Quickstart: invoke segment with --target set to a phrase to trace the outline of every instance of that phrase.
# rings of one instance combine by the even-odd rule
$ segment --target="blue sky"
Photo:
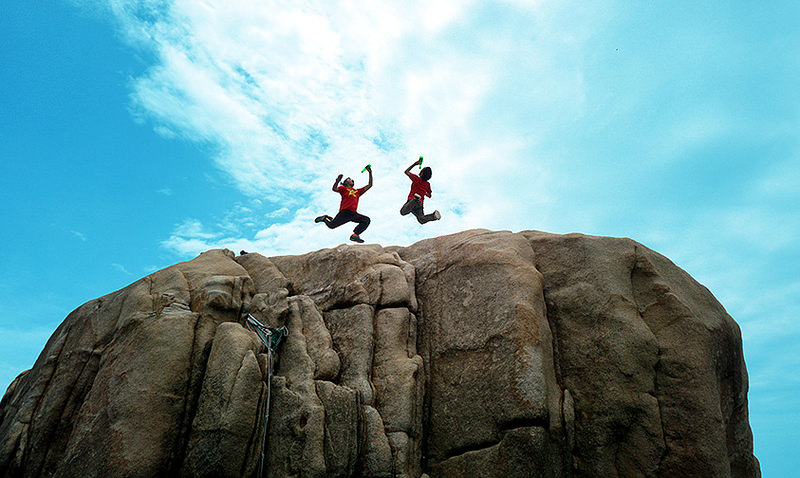
[[[799,236],[800,122],[800,4],[793,2],[594,2],[506,1],[302,2],[227,0],[45,0],[38,2],[3,2],[0,6],[0,191],[3,206],[0,224],[0,389],[32,364],[55,327],[78,305],[124,286],[142,276],[213,247],[254,250],[270,255],[305,252],[346,242],[350,230],[313,227],[313,216],[337,211],[338,198],[329,188],[338,172],[365,184],[362,166],[373,164],[376,186],[361,200],[360,211],[373,218],[363,238],[388,246],[475,227],[631,237],[669,257],[713,292],[741,326],[750,380],[751,425],[764,476],[789,476],[797,467],[795,443],[800,443],[799,368],[800,255]],[[443,220],[422,227],[396,213],[409,187],[401,171],[420,154],[434,170],[429,208],[442,210]]]

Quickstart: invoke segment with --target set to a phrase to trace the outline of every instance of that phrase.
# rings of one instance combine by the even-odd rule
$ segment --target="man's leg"
[[[354,230],[354,234],[359,235],[365,230],[366,230],[370,223],[370,218],[364,215],[354,212],[350,220],[358,223]]]
[[[400,214],[404,216],[408,214],[413,210],[414,206],[418,201],[413,197],[407,201],[401,208],[400,210]]]
[[[415,215],[417,219],[420,224],[424,224],[431,221],[436,220],[437,220],[435,213],[427,214],[421,214],[421,210],[419,214],[415,214]]]
[[[352,220],[350,214],[354,212],[344,209],[340,210],[334,218],[330,218],[330,216],[325,216],[324,224],[331,229],[337,228],[343,224]]]
[[[420,201],[412,199],[416,203],[411,211],[414,215],[420,224],[424,224],[437,219],[434,213],[428,214],[424,214],[424,206]]]

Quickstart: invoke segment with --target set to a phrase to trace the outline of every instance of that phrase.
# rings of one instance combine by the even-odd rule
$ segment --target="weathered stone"
[[[482,476],[521,478],[558,478],[562,476],[561,452],[544,428],[536,427],[523,427],[505,431],[500,442],[485,448],[466,452],[435,465],[432,470],[432,475],[439,478],[458,478],[468,476]]]
[[[236,257],[228,250],[215,250],[150,275],[121,290],[82,305],[56,330],[32,369],[14,380],[0,403],[0,476],[256,476],[264,451],[264,477],[433,477],[710,476],[759,477],[747,415],[747,379],[738,327],[706,289],[665,258],[630,240],[572,235],[561,236],[531,231],[516,234],[475,230],[423,241],[408,247],[342,246],[298,256],[268,258],[256,253]],[[248,312],[269,327],[286,326],[289,332],[273,356],[242,324]]]
[[[235,261],[245,269],[253,281],[256,293],[267,293],[279,289],[287,289],[289,282],[269,258],[257,253],[250,253],[238,256]]]
[[[370,406],[366,405],[363,408],[364,412],[365,426],[365,437],[366,441],[365,446],[362,472],[363,476],[378,478],[390,478],[393,474],[393,459],[391,447],[380,415],[377,410]]]
[[[759,476],[758,465],[752,454],[752,437],[747,421],[746,391],[747,382],[738,327],[708,291],[670,261],[631,240],[594,237],[575,234],[560,236],[536,232],[525,232],[536,253],[536,263],[546,282],[547,315],[557,339],[556,364],[562,386],[569,390],[574,401],[574,446],[571,453],[579,475],[605,476]]]
[[[286,325],[289,332],[281,348],[276,372],[278,376],[273,381],[268,436],[267,465],[272,476],[288,476],[321,477],[326,475],[324,449],[325,425],[325,409],[316,393],[316,385],[314,380],[316,365],[308,351],[306,338],[303,334],[304,324],[302,314],[290,312]]]
[[[298,476],[309,477],[323,477],[326,473],[324,446],[325,415],[324,408],[316,395],[302,389],[297,391],[292,390],[287,378],[278,376],[273,379],[272,390],[272,405],[270,411],[267,444],[267,468],[271,476],[284,477]]]
[[[249,304],[248,312],[252,315],[264,325],[273,328],[278,328],[286,322],[286,317],[289,312],[289,293],[287,289],[282,288],[263,293],[259,293],[254,296]]]
[[[336,385],[332,382],[316,381],[316,391],[325,409],[325,432],[324,448],[327,477],[347,477],[355,475],[360,452],[360,445],[363,422],[363,412],[358,392],[349,388]]]
[[[360,392],[362,404],[374,405],[375,390],[371,380],[375,342],[373,323],[374,307],[362,304],[348,309],[336,309],[325,312],[325,321],[332,337],[334,347],[341,359],[341,370],[339,378],[341,383]]]
[[[411,265],[401,260],[397,253],[385,251],[378,245],[360,246],[361,247],[341,246],[335,249],[325,249],[300,256],[290,256],[276,257],[271,259],[284,276],[289,279],[290,287],[295,294],[308,296],[312,298],[322,310],[350,307],[359,304],[388,307],[406,306],[414,309],[416,305],[414,294],[414,273]]]
[[[417,285],[416,292],[423,321],[419,328],[419,350],[425,362],[428,381],[429,415],[428,456],[434,463],[476,446],[499,442],[505,430],[527,423],[556,429],[560,427],[560,392],[553,367],[552,339],[544,305],[542,276],[536,269],[533,250],[522,235],[481,231],[470,231],[465,233],[426,240],[399,251],[401,257],[415,266]]]
[[[418,459],[421,455],[422,421],[422,406],[424,395],[423,377],[424,369],[422,358],[416,354],[416,319],[406,308],[380,309],[375,318],[376,340],[373,374],[373,379],[376,395],[376,407],[382,418],[393,451],[394,471],[399,476],[418,476],[420,467]]]
[[[301,333],[305,339],[307,353],[314,363],[314,379],[323,380],[333,380],[339,374],[340,360],[333,348],[331,336],[324,323],[322,316],[313,302],[306,296],[296,296],[289,299],[289,310],[290,316],[295,316],[300,318],[302,325]]]
[[[261,382],[265,380],[256,357],[262,346],[237,323],[222,323],[218,328],[212,346],[196,414],[192,424],[187,457],[185,461],[182,474],[188,476],[238,476],[242,470],[255,468],[256,456],[248,456],[248,444],[258,435],[256,426],[260,420],[263,389]]]

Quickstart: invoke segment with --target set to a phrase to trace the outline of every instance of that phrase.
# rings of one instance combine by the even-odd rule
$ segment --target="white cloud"
[[[121,272],[126,275],[132,276],[135,274],[133,274],[126,269],[123,265],[116,263],[112,263],[111,266],[115,269]]]
[[[70,232],[76,237],[82,241],[87,241],[87,239],[86,235],[80,232],[75,230],[71,230]]]
[[[211,239],[216,237],[220,234],[213,232],[207,232],[201,222],[196,219],[188,219],[175,228],[175,235],[186,237],[193,239]]]
[[[289,209],[285,207],[281,208],[266,214],[266,217],[271,218],[276,218],[287,215],[289,213]]]
[[[383,244],[406,244],[422,238],[474,227],[516,230],[534,228],[564,232],[611,233],[648,242],[699,271],[712,271],[721,285],[735,282],[721,277],[733,246],[759,247],[762,253],[789,247],[799,227],[792,214],[771,210],[768,202],[708,207],[675,206],[644,197],[632,202],[631,190],[649,194],[654,177],[669,167],[680,168],[689,152],[749,134],[752,121],[740,122],[717,96],[684,100],[673,94],[673,79],[697,93],[716,70],[700,61],[714,49],[699,49],[677,69],[666,67],[660,58],[680,58],[683,43],[673,48],[666,39],[696,39],[704,45],[717,45],[730,34],[663,29],[651,32],[629,22],[641,12],[647,18],[675,12],[633,11],[623,14],[602,5],[522,1],[303,2],[224,0],[116,1],[107,4],[130,43],[154,54],[157,60],[142,76],[132,79],[132,100],[136,114],[159,129],[212,146],[218,166],[248,198],[221,218],[186,219],[162,245],[186,257],[215,246],[278,253],[298,253],[347,241],[351,225],[332,231],[312,222],[319,213],[335,214],[339,197],[329,189],[338,172],[364,185],[367,176],[359,172],[366,162],[373,163],[376,186],[361,199],[360,211],[373,219],[364,239]],[[420,154],[433,169],[433,195],[425,209],[441,209],[443,221],[422,226],[397,214],[409,188],[402,170]],[[767,171],[764,179],[753,178],[752,195],[792,195],[792,166]],[[772,235],[767,245],[753,228]],[[653,113],[660,103],[672,116]],[[677,101],[656,103],[663,96]],[[762,126],[751,134],[767,134]]]
[[[200,239],[183,237],[179,235],[174,234],[162,242],[162,246],[170,250],[183,257],[189,257],[198,255],[202,252],[211,249],[220,247],[212,243]]]
[[[519,17],[529,15],[531,24],[544,25],[535,2],[361,2],[203,1],[114,1],[108,6],[129,42],[154,54],[158,61],[131,83],[134,113],[167,136],[178,135],[213,147],[217,164],[246,195],[266,200],[270,213],[245,217],[238,213],[200,225],[195,219],[179,225],[164,245],[175,252],[192,253],[207,246],[242,242],[242,237],[252,237],[251,245],[287,252],[288,248],[329,246],[340,231],[321,231],[308,221],[321,212],[335,214],[339,198],[328,190],[337,172],[366,183],[361,168],[369,161],[376,171],[375,186],[361,201],[361,211],[374,219],[365,238],[385,244],[405,243],[435,234],[472,227],[521,228],[530,220],[529,208],[518,205],[536,203],[550,196],[544,174],[511,192],[502,187],[506,178],[535,171],[529,160],[531,138],[524,127],[505,128],[496,114],[497,88],[516,81],[522,98],[546,98],[548,108],[558,99],[582,98],[580,82],[550,80],[552,88],[542,87],[545,78],[573,77],[573,72],[558,72],[557,54],[539,46],[521,65],[518,60],[535,47],[529,42],[518,43],[517,36],[529,28]],[[425,207],[441,209],[445,220],[422,228],[397,214],[409,188],[402,170],[421,153],[434,170],[434,196]],[[481,14],[488,10],[502,20],[483,29]],[[530,92],[524,85],[540,85]]]

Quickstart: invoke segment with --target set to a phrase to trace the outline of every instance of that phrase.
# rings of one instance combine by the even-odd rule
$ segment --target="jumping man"
[[[431,178],[432,172],[430,167],[426,167],[421,170],[419,177],[411,172],[412,167],[422,164],[422,156],[415,162],[405,170],[405,174],[409,177],[412,182],[410,192],[408,196],[407,201],[402,207],[400,211],[400,215],[406,215],[412,213],[417,219],[420,224],[424,224],[430,221],[441,219],[441,215],[437,209],[433,213],[425,215],[423,209],[424,196],[431,197],[432,191],[428,180]]]
[[[343,175],[339,173],[333,185],[332,191],[341,194],[341,200],[340,209],[336,216],[332,218],[326,214],[315,218],[316,223],[324,222],[329,228],[333,229],[347,222],[356,222],[357,224],[349,240],[360,243],[364,242],[359,235],[370,225],[370,218],[357,212],[359,197],[372,187],[373,183],[373,178],[371,168],[369,165],[365,168],[369,174],[369,180],[367,185],[358,189],[354,189],[354,181],[349,177],[345,179],[340,187],[339,183]]]

